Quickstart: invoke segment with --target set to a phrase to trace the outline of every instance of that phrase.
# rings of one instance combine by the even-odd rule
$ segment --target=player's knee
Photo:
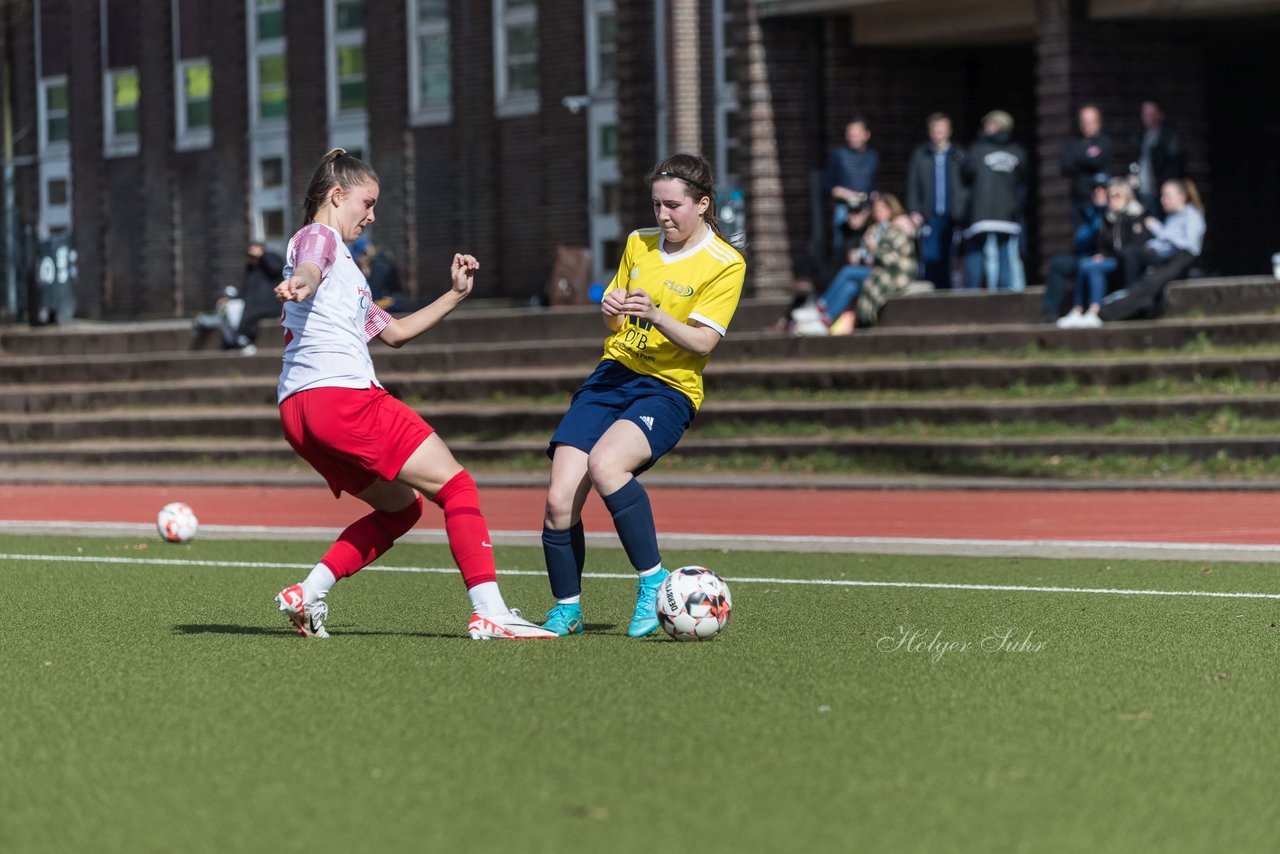
[[[608,494],[620,487],[631,476],[631,472],[621,463],[615,455],[604,453],[597,454],[593,452],[588,459],[588,476],[600,494]]]
[[[393,540],[397,539],[412,529],[422,516],[424,502],[421,495],[415,495],[414,499],[410,504],[398,511],[381,513],[384,529]]]

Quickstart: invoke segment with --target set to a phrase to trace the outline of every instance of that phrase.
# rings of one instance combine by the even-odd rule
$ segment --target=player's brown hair
[[[335,186],[339,187],[345,192],[350,192],[357,186],[370,180],[376,183],[380,183],[377,175],[367,163],[349,154],[343,148],[334,148],[323,157],[315,172],[308,187],[304,201],[304,225],[311,224],[330,192]]]
[[[724,239],[717,218],[717,201],[712,168],[709,162],[701,156],[689,154],[675,154],[658,163],[646,176],[645,181],[650,186],[659,179],[670,178],[678,179],[685,184],[687,195],[696,202],[700,202],[704,197],[709,199],[709,205],[702,217],[709,227],[719,238]]]

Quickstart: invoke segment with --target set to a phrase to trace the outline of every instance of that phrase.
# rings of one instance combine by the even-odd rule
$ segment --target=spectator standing
[[[912,223],[920,236],[921,276],[939,288],[950,288],[953,244],[956,224],[960,221],[964,210],[964,189],[960,174],[960,164],[965,151],[952,143],[952,122],[944,113],[933,113],[926,120],[928,140],[916,148],[909,161],[906,200]]]
[[[1161,105],[1152,99],[1142,102],[1140,116],[1143,129],[1139,134],[1137,142],[1138,160],[1129,167],[1135,182],[1139,201],[1147,211],[1157,211],[1157,194],[1162,194],[1162,188],[1168,180],[1185,177],[1185,152],[1180,134],[1166,119]]]
[[[1006,111],[994,110],[983,116],[981,136],[971,147],[960,168],[968,196],[968,225],[965,231],[965,285],[975,289],[984,278],[989,290],[1004,289],[1019,291],[1025,289],[1025,276],[1020,251],[1020,239],[1029,168],[1027,155],[1022,146],[1012,141],[1013,119]]]
[[[871,134],[867,120],[859,116],[852,119],[845,127],[845,144],[832,151],[828,158],[824,172],[823,187],[834,203],[832,222],[832,255],[839,255],[844,243],[843,238],[847,220],[851,212],[859,211],[867,206],[877,190],[879,154],[869,146]]]
[[[1079,136],[1068,141],[1062,152],[1061,163],[1063,174],[1071,183],[1071,219],[1073,228],[1078,228],[1090,215],[1093,206],[1092,191],[1099,181],[1104,181],[1110,176],[1112,159],[1112,139],[1102,131],[1102,114],[1095,105],[1089,104],[1080,109],[1078,117]]]

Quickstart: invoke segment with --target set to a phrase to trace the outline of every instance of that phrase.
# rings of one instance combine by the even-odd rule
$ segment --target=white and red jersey
[[[368,284],[337,231],[327,225],[312,223],[299,230],[289,242],[283,274],[287,279],[302,263],[311,262],[322,271],[322,279],[316,291],[304,301],[284,303],[282,324],[285,328],[286,345],[278,388],[278,402],[304,389],[320,387],[366,388],[373,384],[379,386],[367,345],[393,320],[391,316],[374,303]]]

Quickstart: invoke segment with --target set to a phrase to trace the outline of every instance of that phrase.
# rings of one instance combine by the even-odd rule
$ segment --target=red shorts
[[[305,390],[291,395],[280,404],[280,415],[286,439],[299,455],[323,476],[336,498],[343,491],[356,496],[379,479],[393,481],[409,457],[434,431],[416,412],[381,388],[372,385],[369,389],[322,387]]]

